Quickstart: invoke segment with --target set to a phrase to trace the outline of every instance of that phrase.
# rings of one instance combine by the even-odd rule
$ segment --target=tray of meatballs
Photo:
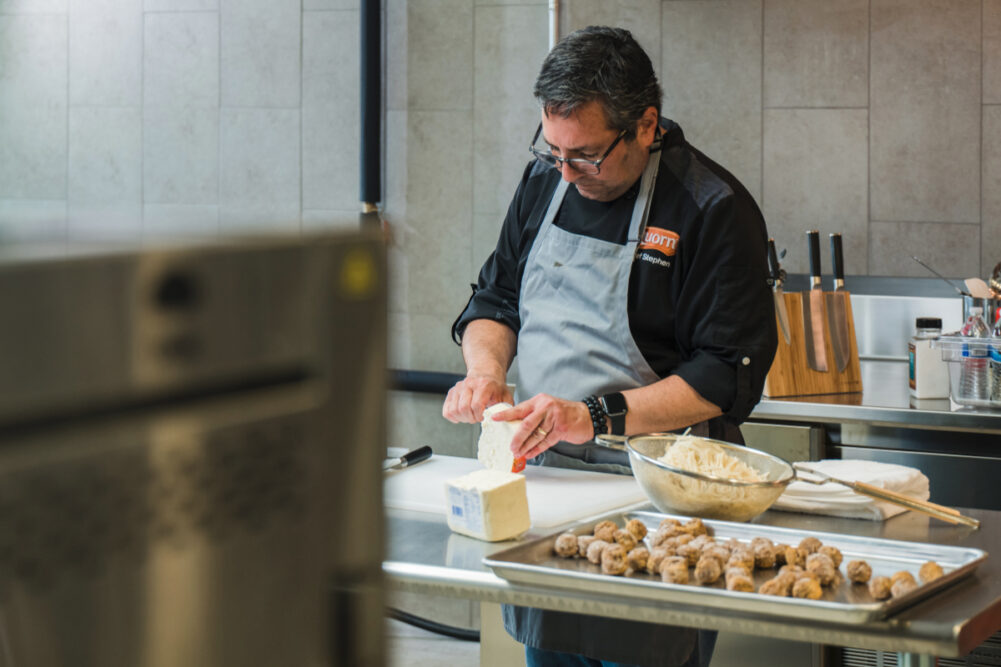
[[[637,511],[613,515],[595,523],[582,524],[571,530],[527,542],[484,558],[484,563],[499,576],[511,582],[600,592],[710,607],[716,607],[782,616],[795,616],[842,623],[861,623],[881,619],[942,589],[970,573],[988,556],[984,550],[818,532],[811,533],[787,528],[709,520]]]

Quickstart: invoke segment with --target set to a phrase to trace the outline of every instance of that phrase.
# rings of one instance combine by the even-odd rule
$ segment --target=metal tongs
[[[793,467],[797,472],[803,472],[816,476],[819,480],[806,478],[797,474],[796,480],[818,485],[833,483],[844,485],[857,493],[895,504],[903,506],[953,524],[962,524],[977,530],[980,525],[980,521],[974,518],[963,515],[955,509],[926,501],[919,500],[905,495],[862,482],[851,481],[835,478],[798,463],[793,463]]]

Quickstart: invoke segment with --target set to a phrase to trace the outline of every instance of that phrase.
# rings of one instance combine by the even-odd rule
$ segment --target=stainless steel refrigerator
[[[380,465],[385,451],[386,260],[380,238],[359,234],[235,241],[154,249],[0,249],[0,666],[148,667],[383,665],[381,564],[383,541]]]

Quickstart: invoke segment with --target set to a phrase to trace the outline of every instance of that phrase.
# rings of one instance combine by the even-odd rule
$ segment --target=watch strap
[[[628,409],[624,395],[620,392],[616,392],[601,396],[600,401],[602,409],[609,418],[612,435],[625,435],[625,428],[626,416]]]

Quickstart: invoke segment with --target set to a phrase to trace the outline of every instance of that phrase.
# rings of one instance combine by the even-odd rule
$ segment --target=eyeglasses
[[[542,126],[541,121],[529,148],[531,152],[537,159],[553,168],[557,168],[564,164],[583,174],[592,175],[599,175],[601,165],[626,134],[626,130],[621,131],[616,138],[600,158],[593,160],[582,158],[564,158],[553,155],[550,151],[539,150],[535,145],[542,132]]]

